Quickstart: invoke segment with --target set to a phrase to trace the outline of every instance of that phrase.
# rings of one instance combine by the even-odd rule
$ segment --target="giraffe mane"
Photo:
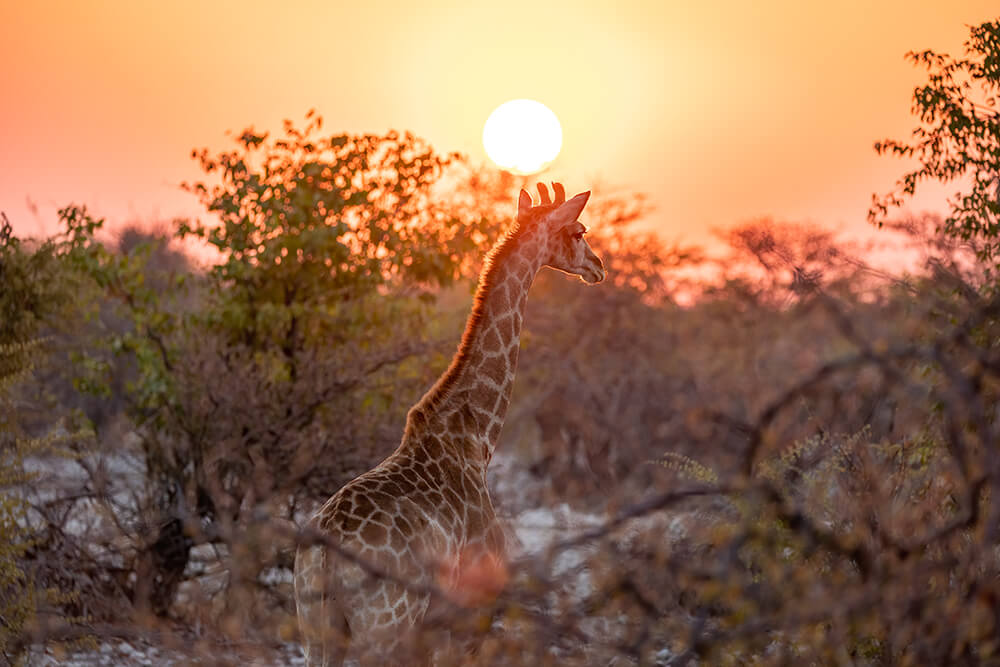
[[[533,206],[522,220],[515,219],[511,226],[486,255],[474,298],[472,308],[457,351],[450,365],[434,384],[410,411],[407,427],[412,419],[423,421],[447,399],[468,363],[468,351],[473,338],[481,326],[486,297],[493,289],[498,268],[516,247],[526,228],[530,227],[558,206],[554,204]]]

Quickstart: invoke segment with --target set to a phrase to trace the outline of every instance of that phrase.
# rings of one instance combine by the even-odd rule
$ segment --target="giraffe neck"
[[[411,412],[420,412],[426,417],[432,412],[444,420],[450,433],[463,436],[462,440],[473,450],[465,452],[468,457],[482,458],[484,465],[488,463],[494,452],[508,408],[514,381],[527,294],[535,276],[542,266],[542,249],[530,233],[514,230],[492,250],[481,275],[472,310],[457,352],[449,368]]]

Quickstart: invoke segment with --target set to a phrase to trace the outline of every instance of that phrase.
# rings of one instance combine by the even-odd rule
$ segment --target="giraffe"
[[[474,605],[497,595],[506,580],[504,535],[494,513],[486,482],[486,470],[498,441],[511,396],[528,291],[537,272],[545,265],[579,277],[591,285],[604,280],[606,270],[585,239],[586,227],[577,221],[591,193],[584,192],[567,201],[562,184],[553,183],[554,201],[543,183],[538,184],[541,203],[535,206],[526,190],[520,190],[516,221],[487,256],[461,342],[448,369],[408,413],[400,446],[376,467],[345,485],[319,509],[306,526],[357,557],[353,560],[323,544],[302,545],[296,553],[294,585],[298,618],[308,665],[341,665],[350,645],[381,665],[401,652],[411,629],[422,619],[428,607],[431,587],[444,590],[454,603]]]

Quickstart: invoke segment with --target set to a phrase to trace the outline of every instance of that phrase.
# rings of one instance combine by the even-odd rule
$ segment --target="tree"
[[[239,148],[212,156],[205,149],[193,153],[207,174],[220,174],[221,182],[211,186],[201,182],[184,186],[198,197],[209,212],[221,218],[221,225],[181,225],[179,236],[195,235],[219,251],[222,259],[211,268],[215,288],[227,289],[229,324],[258,344],[270,336],[299,335],[297,313],[287,313],[284,322],[269,321],[267,307],[298,303],[320,308],[368,295],[385,286],[448,283],[458,275],[468,254],[477,249],[476,232],[490,231],[488,220],[463,218],[435,200],[431,188],[456,156],[441,156],[411,134],[317,136],[323,120],[310,112],[307,126],[302,131],[286,120],[284,137],[277,140],[248,128],[235,139]]]
[[[1000,19],[970,28],[970,38],[965,44],[965,57],[958,58],[928,50],[907,53],[907,60],[928,70],[928,81],[914,90],[912,112],[920,119],[920,125],[912,131],[912,142],[887,139],[875,143],[875,151],[919,160],[920,166],[902,177],[891,192],[881,197],[875,195],[868,214],[869,220],[882,226],[891,210],[899,207],[914,194],[919,183],[930,180],[946,183],[959,181],[963,187],[949,199],[950,210],[941,225],[946,233],[976,244],[980,260],[994,262],[1000,250],[1000,96]]]
[[[268,505],[267,515],[293,515],[299,500],[326,498],[346,480],[368,468],[394,444],[407,408],[432,379],[435,369],[431,288],[451,283],[477,260],[483,245],[496,236],[496,219],[454,207],[439,186],[446,168],[459,158],[440,155],[412,134],[321,135],[322,120],[310,112],[302,130],[288,121],[278,138],[248,128],[235,137],[235,148],[215,154],[203,149],[192,153],[206,173],[206,181],[185,185],[217,220],[179,223],[176,239],[206,243],[214,253],[207,272],[152,277],[149,263],[158,256],[155,243],[125,243],[116,254],[92,235],[80,241],[75,261],[119,308],[125,327],[106,331],[105,352],[93,356],[87,385],[100,392],[113,363],[129,365],[134,380],[126,385],[127,410],[141,438],[150,493],[144,519],[135,521],[140,589],[134,597],[160,615],[166,613],[195,543],[229,541],[233,524],[245,526],[258,505]],[[66,225],[99,229],[102,223],[75,206],[60,212]]]
[[[236,137],[237,148],[214,155],[205,150],[192,153],[209,176],[220,176],[214,185],[203,182],[185,185],[222,224],[181,224],[177,236],[201,238],[220,253],[207,278],[208,296],[188,324],[215,337],[216,351],[225,373],[234,378],[245,372],[243,388],[257,387],[257,398],[234,405],[228,396],[205,386],[214,413],[229,405],[231,414],[246,412],[247,405],[257,406],[226,434],[242,434],[243,441],[233,449],[242,456],[251,450],[277,472],[273,484],[303,487],[307,480],[295,475],[289,480],[280,470],[298,454],[286,430],[304,431],[331,417],[331,405],[346,398],[361,413],[394,402],[396,396],[384,381],[387,373],[415,373],[402,364],[427,347],[423,327],[429,296],[425,288],[449,284],[474,262],[484,243],[495,235],[496,220],[454,208],[436,186],[457,155],[442,156],[412,134],[321,135],[322,119],[311,112],[303,129],[286,120],[283,137],[274,138],[249,128]],[[344,409],[327,431],[350,437],[350,410]],[[343,482],[310,463],[307,474],[320,473],[326,488]],[[270,416],[270,434],[258,429],[262,413]],[[205,403],[192,394],[192,405]]]

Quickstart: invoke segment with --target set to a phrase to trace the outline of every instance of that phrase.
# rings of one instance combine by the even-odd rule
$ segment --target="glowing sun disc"
[[[531,99],[517,99],[506,102],[495,109],[488,118],[483,128],[483,142],[487,155],[502,169],[521,174],[530,174],[538,172],[554,160],[560,151],[562,140],[562,130],[556,115],[545,105]]]

